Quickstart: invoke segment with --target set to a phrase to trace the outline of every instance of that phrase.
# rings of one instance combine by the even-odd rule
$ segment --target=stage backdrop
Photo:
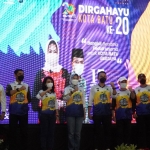
[[[34,124],[38,123],[38,102],[36,102],[35,96],[40,88],[40,83],[45,75],[50,75],[55,78],[55,83],[58,99],[60,100],[65,86],[69,83],[69,77],[71,73],[76,72],[81,74],[81,81],[86,92],[86,101],[88,100],[89,92],[91,86],[97,83],[97,72],[103,70],[107,72],[108,79],[107,84],[114,81],[117,87],[117,81],[120,76],[126,76],[129,80],[129,84],[134,87],[138,85],[137,80],[137,75],[142,72],[146,73],[149,83],[150,76],[150,72],[148,72],[150,60],[149,58],[150,54],[149,38],[150,32],[150,20],[148,19],[150,15],[150,5],[149,0],[77,0],[25,0],[21,3],[16,0],[0,0],[0,70],[0,83],[6,88],[7,84],[15,80],[13,73],[16,68],[22,68],[25,73],[25,82],[30,85],[32,96],[32,102],[29,106],[29,123]],[[79,48],[84,50],[78,56],[72,55],[74,48]],[[7,111],[5,119],[2,123],[7,124],[9,119],[8,107],[9,99],[7,96]],[[56,51],[51,55],[47,55],[49,50]],[[48,64],[54,64],[58,67],[49,67]],[[54,41],[52,47],[50,49],[50,41]],[[53,62],[48,59],[55,59]],[[82,59],[77,60],[78,57]]]

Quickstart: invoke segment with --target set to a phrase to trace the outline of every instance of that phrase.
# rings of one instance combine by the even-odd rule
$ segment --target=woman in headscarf
[[[48,41],[46,45],[45,56],[45,62],[44,67],[37,72],[34,82],[33,92],[32,101],[32,107],[34,111],[38,111],[39,107],[37,106],[39,105],[40,107],[40,103],[38,104],[37,102],[36,97],[36,95],[38,92],[42,87],[42,83],[43,79],[47,76],[51,76],[54,79],[55,91],[58,102],[59,100],[59,104],[61,103],[61,107],[60,105],[62,112],[61,110],[60,122],[65,122],[65,112],[63,107],[64,103],[61,102],[62,98],[64,89],[69,83],[69,75],[67,70],[62,67],[59,63],[59,48],[57,42],[54,40],[52,39]]]
[[[80,87],[79,86],[78,84],[79,80],[79,76],[76,74],[72,74],[70,78],[70,85],[65,88],[64,93],[64,99],[67,103],[66,110],[67,123],[68,131],[68,148],[69,150],[76,149],[74,150],[79,150],[80,146],[80,136],[82,125],[83,119],[85,119],[85,97],[84,88]]]

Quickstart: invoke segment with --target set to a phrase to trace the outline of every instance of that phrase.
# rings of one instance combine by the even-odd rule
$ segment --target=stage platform
[[[81,143],[80,150],[92,150],[94,149],[93,146],[94,135],[93,124],[83,124],[81,135]],[[67,150],[67,125],[65,124],[56,124],[55,135],[55,146],[54,150]],[[40,150],[40,126],[37,124],[29,124],[28,129],[28,150]],[[116,125],[114,124],[112,124],[112,128],[111,132],[112,138],[112,148],[113,150],[116,145],[116,138],[117,134],[116,133]],[[137,135],[136,124],[132,124],[131,141],[134,144],[136,144],[137,138],[136,140]],[[0,125],[0,135],[3,136],[7,137],[7,136],[9,132],[9,125]],[[102,125],[100,129],[101,131],[101,133],[99,141],[100,141],[101,146],[101,150],[103,150],[103,145],[104,141],[103,130]],[[18,146],[20,142],[19,143],[20,138],[18,138]],[[7,143],[9,140],[10,139],[7,139]],[[19,129],[18,127],[18,131],[19,133]]]

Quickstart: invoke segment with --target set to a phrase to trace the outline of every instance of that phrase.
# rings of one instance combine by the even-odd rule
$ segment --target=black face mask
[[[101,83],[105,83],[106,79],[105,77],[102,77],[100,80]]]
[[[18,80],[21,81],[23,81],[24,77],[25,76],[21,75],[19,77],[18,75]]]
[[[142,84],[146,84],[146,78],[145,80],[144,78],[140,80],[141,85]]]

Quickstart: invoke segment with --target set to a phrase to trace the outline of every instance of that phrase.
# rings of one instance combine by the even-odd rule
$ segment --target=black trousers
[[[137,123],[138,137],[138,147],[141,148],[150,148],[150,115],[138,115],[137,120],[136,118]]]
[[[28,133],[28,114],[22,115],[18,115],[10,114],[9,116],[9,120],[10,136],[10,146],[9,144],[10,150],[27,150],[28,138],[27,140],[28,135],[27,137]],[[17,136],[18,130],[17,131],[18,127],[18,123],[19,123],[20,131],[19,137]],[[20,143],[18,146],[18,140],[20,138]],[[20,148],[19,146],[20,144]]]
[[[56,118],[54,113],[53,115],[47,114],[42,114],[41,112],[40,116],[40,120],[41,136],[41,150],[53,150],[54,144],[54,136],[55,126]]]
[[[117,133],[117,145],[121,145],[122,143],[130,145],[130,140],[131,126],[131,120],[129,119],[121,119],[123,120],[118,120],[116,121]]]
[[[102,116],[93,116],[94,126],[94,147],[95,149],[99,149],[101,150],[102,148],[102,144],[105,150],[106,149],[107,149],[111,147],[111,123],[112,119],[111,115],[106,115]],[[104,142],[103,144],[101,140],[100,139],[100,127],[102,123],[104,131],[103,136],[104,141],[103,139],[103,143]]]

